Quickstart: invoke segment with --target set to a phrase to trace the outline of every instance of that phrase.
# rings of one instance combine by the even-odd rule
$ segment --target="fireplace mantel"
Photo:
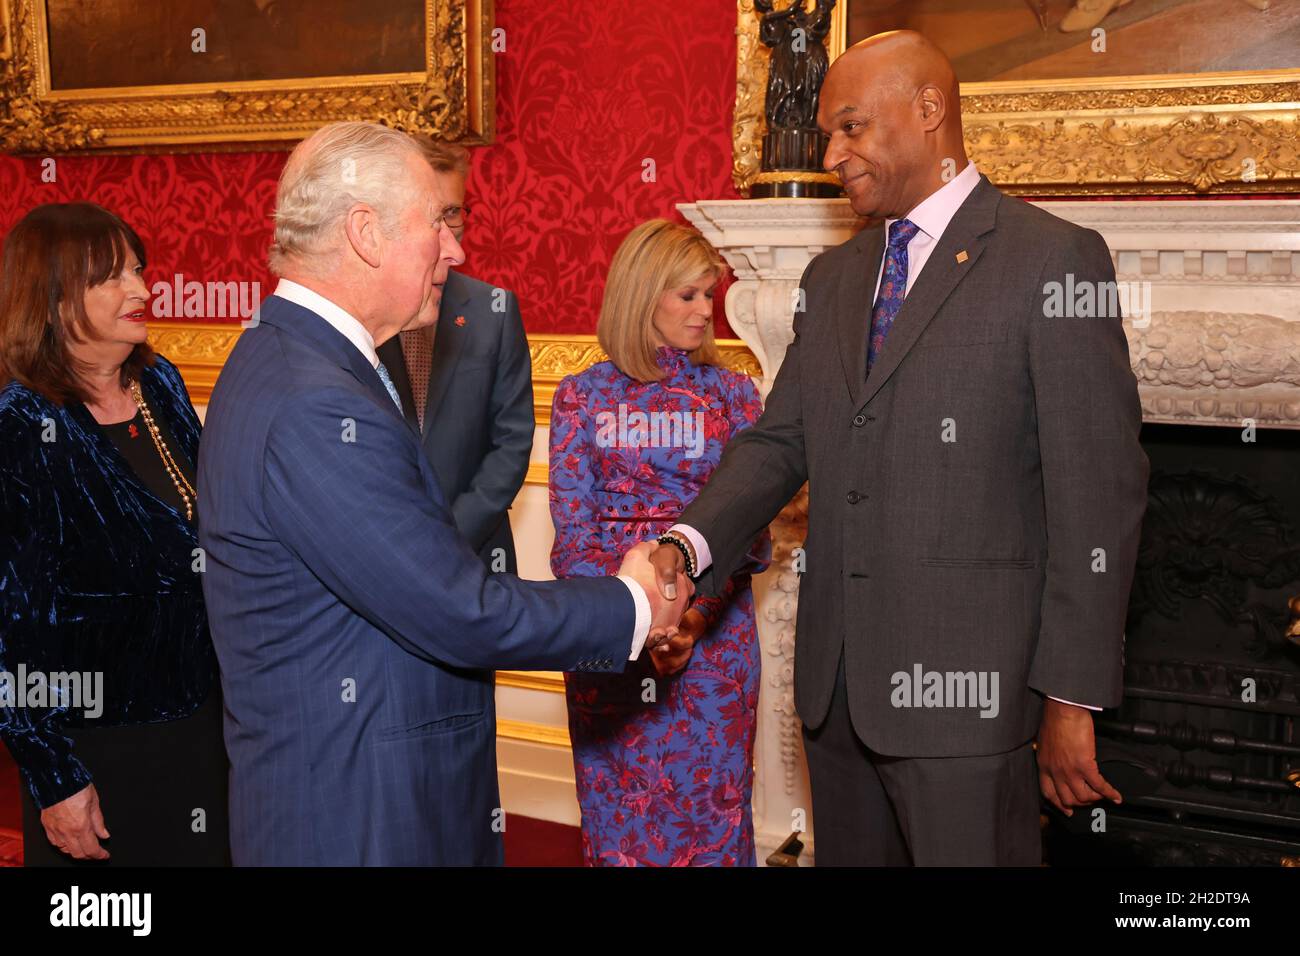
[[[1110,248],[1120,284],[1148,283],[1150,315],[1124,322],[1146,421],[1235,426],[1250,418],[1258,427],[1300,428],[1300,200],[1242,201],[1066,201],[1037,203],[1049,212],[1101,232]],[[728,321],[762,363],[765,389],[769,387],[791,338],[792,297],[803,269],[814,255],[851,237],[860,224],[845,200],[711,200],[678,207],[725,256],[737,276],[727,298]]]
[[[1262,427],[1300,428],[1300,201],[1242,201],[1040,202],[1047,211],[1100,232],[1111,249],[1118,281],[1151,283],[1151,322],[1125,320],[1145,421],[1241,427],[1247,419]]]

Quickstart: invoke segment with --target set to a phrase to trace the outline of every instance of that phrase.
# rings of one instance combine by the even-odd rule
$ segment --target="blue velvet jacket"
[[[0,390],[0,671],[9,674],[11,694],[0,697],[0,737],[8,746],[38,807],[44,808],[82,790],[92,779],[61,729],[82,726],[110,726],[165,721],[191,715],[213,689],[217,673],[196,565],[197,533],[184,516],[149,492],[81,403],[61,407],[12,380]],[[141,375],[145,399],[157,418],[164,419],[190,462],[196,462],[201,427],[177,368],[161,357]],[[22,667],[31,672],[102,672],[102,715],[88,719],[82,707],[22,706],[14,684]]]

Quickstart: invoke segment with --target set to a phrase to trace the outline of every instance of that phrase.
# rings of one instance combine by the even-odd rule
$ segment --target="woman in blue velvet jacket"
[[[136,233],[117,216],[89,202],[44,205],[29,212],[5,240],[0,295],[0,735],[18,764],[24,784],[24,855],[27,866],[105,860],[121,865],[228,863],[226,763],[217,672],[201,590],[203,556],[197,545],[194,476],[201,427],[178,371],[147,346],[144,249]]]

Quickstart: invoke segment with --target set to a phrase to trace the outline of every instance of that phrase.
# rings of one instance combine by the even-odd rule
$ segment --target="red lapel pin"
[[[458,315],[455,320],[455,324],[460,327],[466,326],[466,318],[462,315]]]

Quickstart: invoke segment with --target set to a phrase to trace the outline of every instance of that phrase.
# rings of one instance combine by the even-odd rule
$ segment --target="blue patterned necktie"
[[[908,271],[908,244],[920,229],[908,219],[901,219],[891,223],[878,294],[872,311],[867,363],[868,375],[880,352],[906,294]]]
[[[398,393],[392,381],[386,368],[382,362],[379,362],[376,369],[380,379],[392,399],[397,406],[400,412],[402,409],[402,404]]]

